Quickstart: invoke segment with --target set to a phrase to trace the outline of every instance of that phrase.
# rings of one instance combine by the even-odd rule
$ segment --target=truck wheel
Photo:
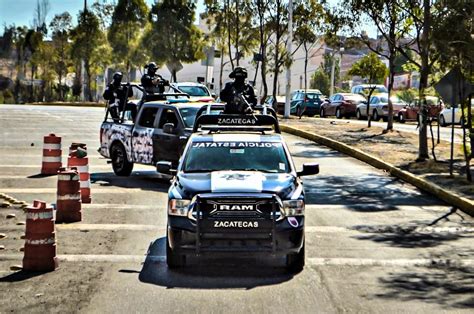
[[[298,273],[302,271],[304,267],[305,263],[305,245],[303,242],[303,245],[299,253],[288,254],[286,257],[286,269],[291,272],[296,273]]]
[[[114,144],[111,149],[111,153],[112,165],[114,173],[118,176],[129,176],[131,173],[133,169],[133,163],[132,163],[128,161],[125,149],[122,144]]]
[[[170,246],[169,245],[168,241],[168,237],[167,235],[166,242],[166,260],[168,268],[173,269],[179,268],[185,266],[185,256],[174,253]]]

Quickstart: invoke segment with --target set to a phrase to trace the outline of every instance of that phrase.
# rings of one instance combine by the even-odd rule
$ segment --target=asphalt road
[[[307,194],[306,221],[306,267],[301,273],[294,275],[285,274],[278,259],[197,259],[184,271],[171,271],[167,269],[164,257],[167,179],[157,176],[151,167],[137,167],[130,178],[114,177],[110,166],[97,153],[99,127],[104,111],[96,108],[0,106],[0,191],[29,202],[36,198],[55,203],[56,177],[37,177],[40,169],[42,137],[51,132],[63,136],[63,156],[72,141],[88,143],[92,177],[92,204],[83,204],[83,222],[56,225],[60,269],[44,275],[9,271],[10,265],[21,264],[22,254],[19,250],[23,243],[24,226],[16,224],[26,218],[20,209],[0,209],[0,228],[8,237],[0,241],[6,249],[0,251],[0,312],[167,313],[171,312],[228,313],[395,313],[472,312],[474,305],[474,219],[458,212],[440,220],[451,208],[440,201],[361,162],[294,136],[285,136],[298,168],[305,162],[320,162],[321,174],[305,178],[305,190]],[[18,217],[6,220],[5,215],[12,212]]]

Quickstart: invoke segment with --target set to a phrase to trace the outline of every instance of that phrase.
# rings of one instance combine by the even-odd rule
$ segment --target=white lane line
[[[457,266],[474,266],[474,259],[379,259],[357,258],[306,258],[306,266],[368,266],[375,267],[380,266],[385,267],[396,266],[400,267],[413,266],[438,266],[442,267]],[[133,263],[154,262],[162,263],[166,262],[166,256],[160,255],[118,255],[100,254],[92,255],[84,254],[68,255],[57,255],[60,262],[96,262],[119,263]],[[24,255],[16,254],[0,255],[0,261],[16,261],[22,259]]]
[[[8,194],[57,194],[57,188],[8,188],[6,189],[1,189],[0,192]],[[128,187],[120,188],[113,187],[105,188],[98,188],[92,187],[91,192],[93,194],[120,194],[132,192],[137,192],[141,191],[148,192],[140,188],[126,188]],[[156,188],[156,191],[159,191],[159,188]],[[149,191],[153,190],[151,187]]]
[[[390,205],[390,208],[393,208],[394,210],[409,211],[418,211],[422,210],[437,211],[445,211],[451,207],[443,205],[423,205],[419,206],[413,205],[398,205],[394,206]],[[319,210],[323,209],[332,210],[349,209],[354,207],[354,205],[345,205],[323,204],[306,204],[306,210]],[[363,208],[370,208],[375,206],[371,204],[367,204],[358,206],[356,207]],[[384,208],[384,206],[378,206],[376,207]]]
[[[0,165],[0,168],[37,168],[41,169],[41,163],[37,164],[39,165],[18,165],[8,164]],[[89,165],[90,168],[95,169],[111,169],[111,165]],[[21,157],[20,155],[19,157]]]

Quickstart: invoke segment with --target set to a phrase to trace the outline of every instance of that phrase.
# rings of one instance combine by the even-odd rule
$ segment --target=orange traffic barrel
[[[43,153],[42,165],[41,174],[57,174],[58,169],[62,167],[61,154],[62,154],[61,147],[61,137],[56,136],[56,135],[51,133],[50,135],[44,136]]]
[[[41,201],[35,200],[32,206],[28,206],[26,209],[26,221],[25,242],[23,264],[23,269],[30,271],[53,271],[58,267],[58,263],[56,255],[55,227],[52,206],[47,206],[45,202]]]
[[[88,162],[88,157],[77,157],[74,153],[68,157],[68,168],[76,168],[79,174],[80,182],[81,199],[82,203],[91,203],[90,177]]]
[[[61,168],[58,173],[57,191],[56,214],[56,222],[78,222],[82,220],[81,205],[80,183],[79,178],[79,174],[76,168]]]

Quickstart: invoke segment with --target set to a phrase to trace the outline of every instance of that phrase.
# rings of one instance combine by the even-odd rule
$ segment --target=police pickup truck
[[[220,255],[235,257],[245,256],[268,255],[286,257],[286,267],[291,271],[300,271],[304,267],[305,249],[304,221],[305,207],[305,198],[301,176],[318,174],[319,164],[305,164],[302,171],[296,171],[289,151],[280,133],[278,122],[272,115],[259,114],[251,115],[222,115],[201,115],[196,120],[193,133],[186,146],[177,169],[174,171],[170,162],[158,162],[157,171],[164,173],[171,173],[175,175],[169,191],[166,251],[168,267],[173,268],[185,266],[187,256]]]
[[[138,104],[128,103],[119,120],[113,120],[108,109],[100,130],[100,144],[99,153],[106,158],[111,159],[113,170],[118,176],[127,176],[131,174],[134,163],[156,166],[157,161],[170,161],[175,168],[181,154],[189,137],[192,133],[192,128],[197,114],[202,107],[209,104],[208,102],[189,102],[188,95],[180,93],[167,93],[146,95]],[[135,88],[143,92],[142,88],[137,85],[128,85],[129,88]],[[134,113],[132,109],[136,110],[138,106],[138,113]]]

